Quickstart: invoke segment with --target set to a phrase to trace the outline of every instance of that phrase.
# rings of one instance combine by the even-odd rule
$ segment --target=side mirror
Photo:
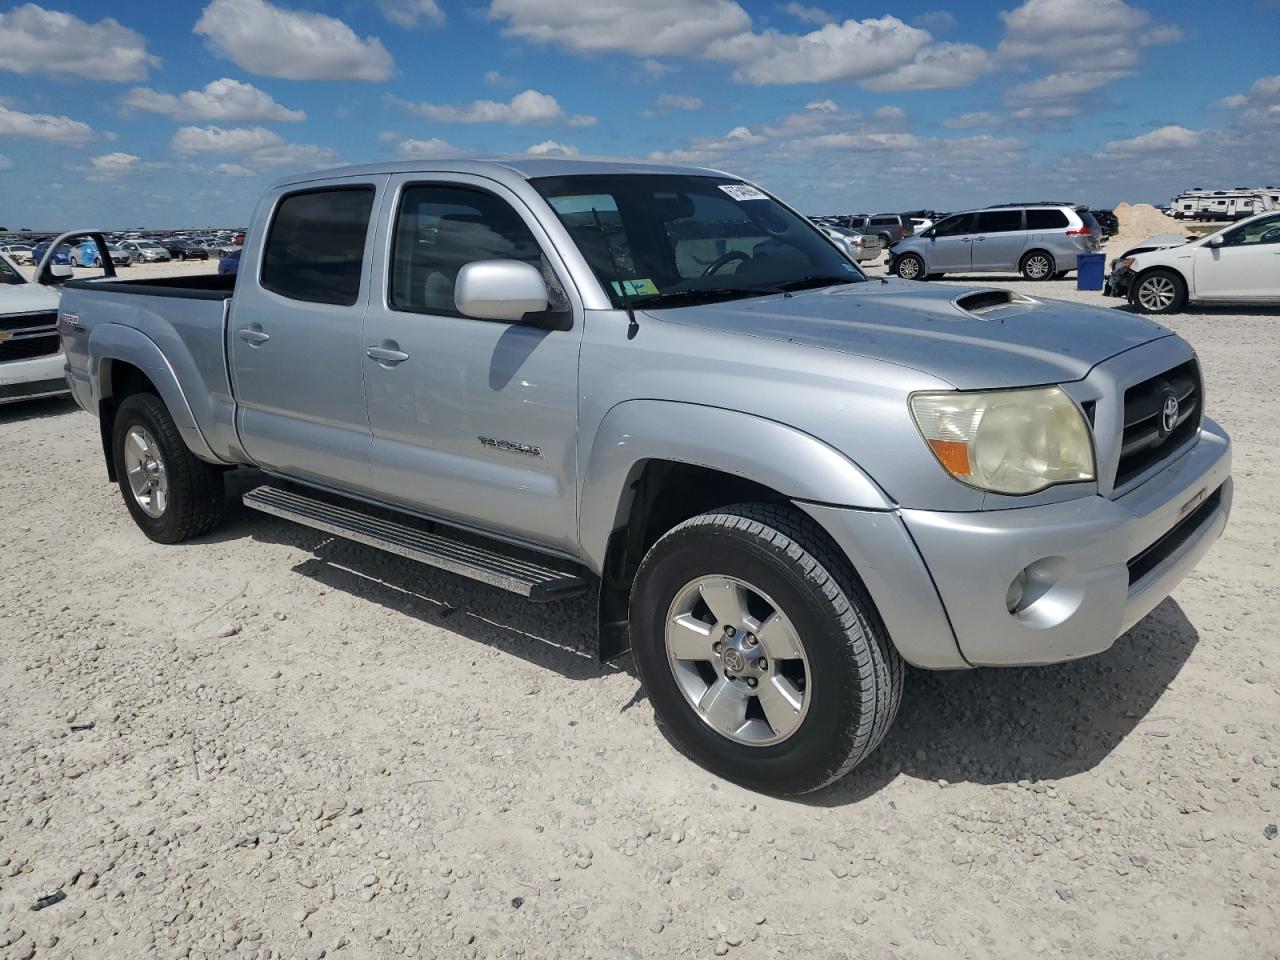
[[[68,264],[55,263],[49,263],[47,270],[49,275],[54,281],[59,282],[71,279],[73,276],[73,268]]]
[[[1207,247],[1220,247],[1224,245],[1224,238],[1220,235],[1209,237],[1205,244]]]
[[[545,312],[548,308],[548,290],[540,272],[530,264],[514,260],[485,260],[468,263],[459,270],[454,287],[455,308],[466,317],[519,323],[526,314]]]

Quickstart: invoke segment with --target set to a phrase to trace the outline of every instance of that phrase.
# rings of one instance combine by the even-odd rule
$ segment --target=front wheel
[[[871,602],[844,558],[812,520],[793,508],[763,504],[743,504],[696,516],[663,535],[647,553],[637,574],[630,605],[631,645],[639,673],[659,721],[678,748],[713,773],[757,790],[783,795],[812,792],[844,776],[876,748],[893,720],[901,698],[903,667]]]
[[[909,253],[898,258],[894,268],[897,275],[901,278],[911,280],[920,280],[926,277],[924,261],[918,255]]]
[[[1140,312],[1160,315],[1177,313],[1184,307],[1187,295],[1185,284],[1180,276],[1171,270],[1157,269],[1141,275],[1131,287],[1129,296],[1130,304]]]
[[[172,418],[159,397],[148,392],[128,396],[119,406],[112,425],[112,447],[115,471],[127,508],[144,534],[156,542],[174,544],[209,532],[221,521],[224,504],[224,487],[222,473],[219,469],[195,457],[186,446]]]

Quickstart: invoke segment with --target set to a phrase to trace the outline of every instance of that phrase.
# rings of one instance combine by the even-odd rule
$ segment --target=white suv
[[[1125,257],[1117,261],[1106,283],[1105,294],[1127,298],[1136,310],[1154,314],[1167,314],[1179,312],[1188,301],[1207,302],[1280,303],[1280,213],[1269,212],[1241,221],[1204,238],[1176,246]]]

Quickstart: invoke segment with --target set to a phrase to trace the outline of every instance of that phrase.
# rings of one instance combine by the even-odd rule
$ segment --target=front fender
[[[103,382],[103,372],[108,361],[118,361],[130,364],[141,370],[156,388],[186,445],[196,456],[213,463],[221,462],[210,448],[197,423],[190,404],[170,363],[156,343],[137,329],[119,324],[107,323],[92,327],[88,347],[88,365],[92,395],[98,402],[109,397],[109,388]]]
[[[597,430],[586,463],[579,515],[580,544],[585,561],[597,574],[602,570],[610,534],[625,522],[630,503],[629,488],[647,460],[665,460],[718,470],[757,482],[790,499],[874,510],[891,510],[895,505],[859,466],[830,445],[795,428],[757,416],[710,406],[661,400],[631,400],[610,408]]]

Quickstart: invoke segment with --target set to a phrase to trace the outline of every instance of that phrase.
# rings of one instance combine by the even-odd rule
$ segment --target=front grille
[[[56,329],[57,314],[53,312],[41,312],[0,317],[0,363],[31,359],[55,354],[61,349]]]
[[[1220,506],[1222,495],[1221,486],[1205,499],[1203,503],[1156,541],[1128,561],[1128,580],[1131,587],[1150,573],[1181,547],[1190,537],[1196,533],[1207,519]]]
[[[1127,389],[1124,398],[1123,438],[1115,482],[1115,487],[1120,487],[1162,461],[1192,438],[1198,431],[1202,413],[1200,372],[1196,361],[1192,360]],[[1166,431],[1163,421],[1166,402],[1170,395],[1178,399],[1178,413],[1176,422],[1172,429]]]

